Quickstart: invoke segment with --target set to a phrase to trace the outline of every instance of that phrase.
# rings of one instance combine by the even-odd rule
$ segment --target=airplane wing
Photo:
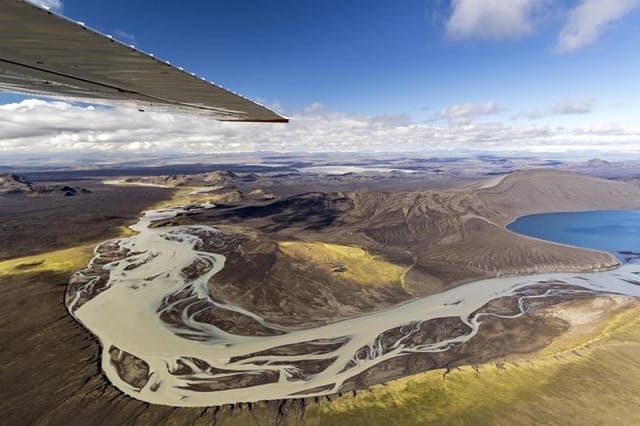
[[[101,103],[130,103],[143,110],[147,106],[171,111],[203,114],[222,121],[267,122],[289,122],[285,118],[257,103],[141,51],[88,28],[84,24],[71,21],[48,10],[31,4],[23,0],[0,0],[0,91],[46,96]]]

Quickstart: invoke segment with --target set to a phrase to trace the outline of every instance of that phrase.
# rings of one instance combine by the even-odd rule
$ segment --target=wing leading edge
[[[223,121],[260,122],[289,122],[286,118],[259,104],[165,62],[88,28],[84,24],[74,22],[22,0],[1,0],[0,5],[0,91],[109,103],[131,103],[141,107],[147,106],[171,111],[201,114]]]

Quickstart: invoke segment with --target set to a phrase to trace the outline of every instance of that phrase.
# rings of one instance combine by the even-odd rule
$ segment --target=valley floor
[[[452,362],[449,368],[432,370],[334,396],[206,408],[179,408],[151,405],[124,395],[109,383],[100,370],[100,348],[95,338],[68,314],[63,301],[70,276],[90,259],[92,243],[120,234],[142,208],[148,208],[169,197],[172,191],[145,187],[154,195],[131,204],[128,209],[102,217],[109,223],[90,220],[93,212],[83,215],[82,229],[90,230],[91,239],[74,231],[67,221],[61,229],[40,232],[59,242],[46,249],[33,226],[27,240],[14,244],[19,257],[4,253],[0,266],[0,298],[5,306],[0,321],[0,341],[9,343],[0,348],[0,413],[5,424],[66,424],[70,425],[153,424],[306,425],[379,424],[526,424],[534,421],[546,424],[640,424],[640,306],[634,299],[603,297],[554,302],[519,320],[495,320],[490,328],[496,336],[521,336],[512,346],[494,344],[507,350],[487,353],[476,361]],[[278,236],[264,245],[244,245],[269,259],[280,256],[280,263],[306,271],[301,265],[313,261],[323,267],[313,274],[342,273],[348,289],[361,277],[360,263],[388,275],[390,303],[402,302],[399,291],[415,297],[440,291],[450,284],[442,280],[450,272],[443,270],[435,279],[424,271],[448,263],[453,255],[474,260],[480,264],[486,260],[483,250],[457,252],[463,245],[443,239],[442,255],[431,263],[429,251],[422,253],[425,268],[416,268],[411,277],[399,266],[411,266],[416,259],[404,257],[400,251],[375,251],[388,238],[402,242],[406,231],[383,223],[348,249],[341,248],[353,235],[345,234],[343,240],[327,241],[335,234],[294,243],[288,234],[264,228],[265,217],[250,218],[263,235]],[[569,265],[581,270],[612,267],[611,255],[584,251],[574,257],[574,251],[562,248],[555,252],[576,263]],[[490,220],[502,227],[530,201],[525,197],[513,200],[511,207],[487,212]],[[487,230],[483,224],[461,214],[463,237],[474,239]],[[495,207],[508,202],[500,188],[483,186],[481,199]],[[479,270],[473,260],[465,265],[469,276],[449,277],[460,282],[502,272],[495,269]],[[621,207],[632,208],[640,199],[631,186],[619,186]],[[531,246],[549,270],[559,265],[545,256],[545,243],[520,248],[525,258]],[[32,217],[43,217],[43,211],[59,220],[65,214],[55,210],[55,203],[34,212]],[[567,208],[596,205],[597,199],[585,200],[565,199]],[[216,222],[220,217],[183,217],[180,222]],[[433,194],[418,199],[437,211]],[[453,208],[468,202],[469,198],[452,198]],[[553,176],[534,189],[542,191],[554,181]],[[238,226],[232,213],[227,218],[228,229]],[[417,224],[412,218],[420,209],[408,214],[408,228]],[[424,278],[432,279],[429,288],[416,285]],[[370,251],[361,251],[365,240],[371,242]],[[511,185],[526,185],[526,180],[506,182]],[[567,198],[555,188],[557,199]],[[131,187],[127,196],[131,198],[137,188]],[[237,200],[237,193],[223,201]],[[13,219],[17,230],[24,225]],[[516,240],[505,238],[505,245]]]

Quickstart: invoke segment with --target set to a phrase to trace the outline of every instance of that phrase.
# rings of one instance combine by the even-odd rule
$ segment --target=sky
[[[166,2],[150,1],[33,0],[72,18],[269,106],[291,118],[289,125],[228,124],[193,117],[154,113],[136,114],[120,107],[105,108],[0,94],[0,164],[27,154],[59,155],[71,159],[82,153],[126,154],[264,151],[373,151],[547,153],[568,157],[591,153],[602,158],[612,155],[640,158],[640,0],[460,0],[346,1],[258,0]]]

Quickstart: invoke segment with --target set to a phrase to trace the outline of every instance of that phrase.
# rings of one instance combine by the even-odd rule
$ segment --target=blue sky
[[[126,39],[128,33],[138,46],[249,96],[279,102],[287,109],[296,110],[317,101],[335,111],[371,114],[392,114],[407,113],[420,117],[424,107],[436,109],[461,102],[496,102],[506,108],[542,108],[566,98],[596,98],[605,103],[638,102],[640,66],[640,14],[633,12],[611,25],[593,42],[575,51],[561,54],[554,51],[557,38],[566,20],[556,8],[549,17],[541,18],[532,34],[503,40],[487,40],[474,35],[459,41],[447,36],[446,19],[451,13],[451,3],[424,0],[386,1],[354,0],[346,1],[255,0],[168,2],[142,0],[101,2],[81,0],[65,0],[64,15],[88,23],[97,29]],[[569,7],[580,2],[566,2]]]
[[[78,20],[245,95],[271,105],[290,116],[345,117],[356,115],[367,122],[383,116],[396,133],[398,125],[422,125],[433,129],[470,126],[495,125],[521,132],[534,126],[547,128],[551,137],[577,129],[616,129],[616,133],[638,131],[640,56],[640,0],[467,0],[343,1],[257,0],[166,2],[142,0],[131,1],[41,0],[73,19]],[[582,139],[564,136],[565,142],[580,147]],[[19,98],[1,96],[0,103],[16,102]],[[543,143],[543,136],[537,136],[536,143]],[[640,152],[640,139],[634,148]]]

